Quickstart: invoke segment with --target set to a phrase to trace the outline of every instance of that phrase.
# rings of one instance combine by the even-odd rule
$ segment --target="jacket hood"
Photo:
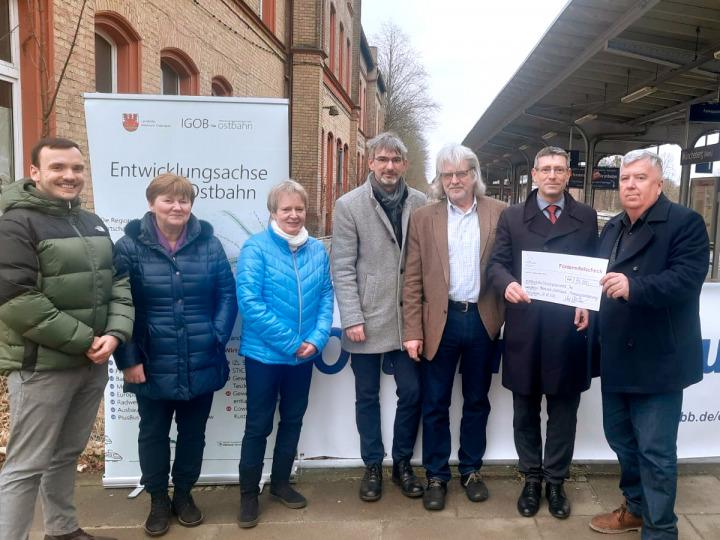
[[[127,236],[135,240],[148,244],[154,244],[158,243],[157,237],[153,221],[153,216],[152,212],[147,212],[142,218],[131,220],[125,227],[124,231]],[[187,243],[199,238],[207,239],[213,236],[213,227],[208,222],[197,219],[192,213],[187,224]]]
[[[69,202],[58,199],[51,199],[36,189],[34,181],[28,178],[24,178],[9,185],[3,186],[0,191],[0,211],[5,212],[9,210],[22,208],[27,209],[32,209],[49,214],[56,215],[66,215],[70,213],[77,213],[80,209],[80,199],[77,198]]]

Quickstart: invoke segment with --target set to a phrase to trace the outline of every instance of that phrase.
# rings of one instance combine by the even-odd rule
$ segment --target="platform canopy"
[[[717,101],[720,82],[720,0],[571,0],[521,66],[466,136],[464,144],[476,151],[489,178],[511,178],[531,167],[534,155],[542,146],[551,145],[580,150],[581,160],[595,164],[604,155],[621,154],[635,148],[658,144],[673,143],[691,149],[703,134],[718,129],[720,124],[687,124],[691,104]],[[685,166],[680,198],[686,197],[690,169]],[[586,195],[590,185],[588,169],[585,183]]]

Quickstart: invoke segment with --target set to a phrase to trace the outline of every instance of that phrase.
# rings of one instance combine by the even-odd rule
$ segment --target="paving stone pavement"
[[[431,513],[424,510],[420,499],[411,500],[402,496],[398,488],[391,483],[389,469],[385,470],[385,489],[381,501],[366,504],[358,499],[357,491],[362,471],[358,469],[306,469],[300,472],[296,487],[309,499],[308,507],[298,510],[288,509],[270,498],[267,491],[261,495],[261,513],[259,525],[253,529],[240,529],[235,521],[239,503],[239,486],[199,486],[193,492],[196,502],[206,515],[204,524],[195,528],[185,528],[174,522],[165,538],[170,540],[253,539],[273,540],[356,539],[420,540],[443,538],[523,539],[600,540],[607,537],[589,530],[588,521],[594,514],[616,508],[621,501],[616,465],[586,465],[573,467],[572,477],[566,484],[566,491],[572,503],[572,516],[566,520],[558,520],[549,515],[545,501],[535,518],[525,518],[518,515],[515,502],[523,484],[512,466],[493,465],[484,468],[484,478],[490,490],[490,498],[481,504],[468,501],[456,477],[449,486],[446,508],[442,511]],[[141,527],[149,507],[149,497],[145,493],[134,499],[127,499],[130,489],[104,489],[99,475],[80,474],[77,481],[76,500],[81,525],[91,533],[115,537],[119,540],[137,540],[147,538]],[[679,519],[680,540],[720,540],[720,464],[694,464],[681,464],[676,509]],[[30,540],[42,540],[42,519],[38,507]],[[637,532],[611,536],[619,540],[635,540],[641,538]]]

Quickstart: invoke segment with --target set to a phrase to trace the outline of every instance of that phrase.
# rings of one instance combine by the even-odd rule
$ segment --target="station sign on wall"
[[[714,102],[709,103],[705,102],[691,105],[690,109],[689,118],[689,122],[712,123],[720,123],[720,103]]]

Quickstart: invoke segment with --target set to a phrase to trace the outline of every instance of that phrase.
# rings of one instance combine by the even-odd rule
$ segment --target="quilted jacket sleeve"
[[[41,292],[38,287],[39,269],[37,255],[29,226],[7,215],[0,222],[0,320],[10,328],[27,339],[44,346],[68,354],[83,354],[89,349],[94,337],[93,329],[65,312],[58,310],[48,297]]]
[[[219,341],[223,346],[227,343],[231,336],[238,310],[234,280],[229,262],[220,241],[213,237],[210,241],[210,251],[215,263],[215,273],[213,277],[216,310],[213,319],[214,328]]]
[[[143,309],[138,309],[133,320],[133,326],[129,336],[116,350],[113,357],[119,369],[123,370],[134,365],[141,364],[146,356],[138,345],[137,340],[142,338],[145,334],[146,324],[146,317]],[[129,237],[125,236],[115,244],[113,256],[113,263],[116,274],[126,276],[129,290],[131,286],[131,279],[139,279],[139,276],[131,276],[131,251],[133,248],[132,241]]]
[[[243,325],[253,327],[256,332],[261,335],[264,342],[287,355],[294,355],[302,343],[299,335],[286,324],[270,309],[262,295],[263,283],[267,279],[265,259],[262,246],[252,238],[243,245],[238,262],[236,281],[236,288],[238,305],[243,321]]]
[[[126,342],[132,336],[135,313],[131,291],[130,280],[127,268],[118,267],[113,264],[114,270],[111,298],[108,308],[108,316],[105,333],[115,336],[122,342]]]

